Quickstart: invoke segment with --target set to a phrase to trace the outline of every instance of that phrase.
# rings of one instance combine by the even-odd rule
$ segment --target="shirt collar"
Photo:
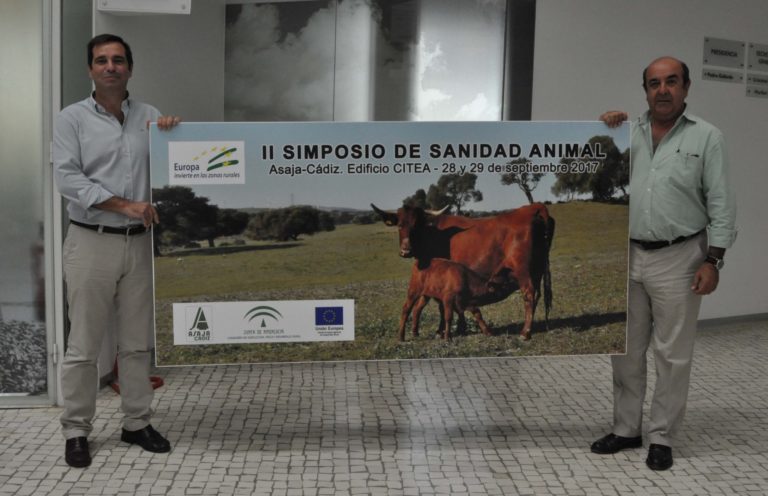
[[[97,113],[104,114],[108,113],[104,107],[95,100],[95,91],[93,91],[89,97],[88,101],[93,107]],[[130,108],[131,102],[130,95],[128,91],[126,91],[126,95],[121,104],[121,108],[122,112],[126,115]]]
[[[686,121],[694,122],[698,120],[698,118],[689,112],[689,108],[687,104],[686,104],[682,113],[677,120],[672,128],[673,129],[677,128],[681,122]],[[646,129],[650,127],[650,110],[646,110],[639,119],[639,125]]]

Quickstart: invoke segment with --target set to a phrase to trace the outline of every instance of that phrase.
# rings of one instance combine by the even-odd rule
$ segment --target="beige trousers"
[[[651,346],[654,354],[657,379],[651,405],[647,437],[649,442],[671,446],[685,414],[694,343],[701,300],[691,289],[694,274],[706,258],[707,244],[706,232],[687,241],[657,250],[645,250],[630,242],[627,338],[627,354],[612,357],[614,389],[614,433],[619,436],[633,437],[642,435],[642,414],[647,378],[646,350]]]
[[[153,317],[153,301],[151,232],[130,236],[100,233],[70,224],[63,248],[63,261],[71,326],[61,377],[64,410],[61,416],[62,430],[65,439],[88,435],[92,429],[98,383],[97,360],[105,333],[114,332],[117,340],[119,376],[125,430],[143,429],[149,422],[153,392],[149,379],[151,360]]]

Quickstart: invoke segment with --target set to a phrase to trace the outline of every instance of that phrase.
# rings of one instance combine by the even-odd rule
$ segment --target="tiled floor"
[[[100,392],[95,430],[90,439],[95,456],[92,467],[72,470],[64,464],[57,408],[0,410],[0,494],[37,495],[91,494],[106,495],[324,494],[673,495],[768,495],[768,321],[762,320],[701,329],[699,336],[684,432],[675,449],[675,467],[658,474],[644,467],[645,449],[630,450],[611,457],[590,454],[589,443],[609,430],[612,406],[609,358],[601,356],[576,357],[239,366],[161,369],[166,385],[157,391],[154,425],[174,443],[171,454],[154,455],[120,442],[119,398],[107,387]]]

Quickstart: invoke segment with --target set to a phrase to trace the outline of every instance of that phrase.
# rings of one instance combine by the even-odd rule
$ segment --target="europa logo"
[[[169,185],[216,184],[245,184],[245,143],[241,141],[168,141]]]
[[[223,167],[227,167],[236,165],[240,162],[233,155],[238,151],[237,147],[224,145],[226,146],[215,146],[202,152],[197,156],[193,157],[193,161],[197,162],[201,160],[205,160],[209,155],[214,155],[207,160],[207,167],[206,171],[211,171]]]
[[[243,318],[248,320],[249,322],[261,318],[260,327],[267,327],[266,319],[271,319],[277,322],[283,318],[282,314],[276,309],[270,306],[262,305],[254,307],[247,311]]]

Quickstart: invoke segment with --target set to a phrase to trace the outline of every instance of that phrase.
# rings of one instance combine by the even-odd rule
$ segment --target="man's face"
[[[101,92],[116,90],[125,90],[132,73],[128,63],[123,45],[115,42],[97,45],[92,49],[93,59],[92,64],[89,70],[89,76],[94,82],[97,94]]]
[[[651,115],[654,121],[665,122],[676,119],[683,110],[688,92],[689,84],[684,84],[682,66],[676,59],[664,58],[653,62],[646,71],[646,97]]]

